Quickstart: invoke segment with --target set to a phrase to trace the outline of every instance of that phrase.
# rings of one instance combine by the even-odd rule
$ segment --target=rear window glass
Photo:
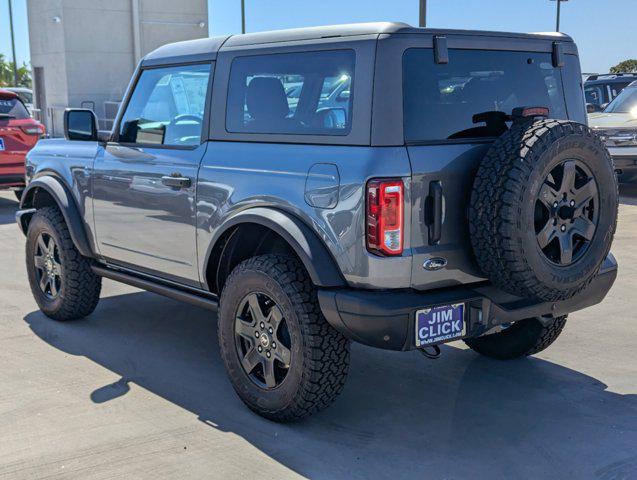
[[[13,98],[5,99],[7,98],[0,98],[0,120],[5,119],[24,119],[29,118],[29,114],[22,102],[17,99]]]
[[[232,64],[228,97],[226,127],[229,132],[245,133],[284,134],[346,135],[350,131],[352,118],[352,92],[355,58],[353,50],[339,50],[242,57],[236,58]]]
[[[499,136],[507,127],[500,112],[510,114],[515,107],[538,106],[549,107],[551,118],[567,118],[560,70],[553,67],[549,53],[449,49],[449,64],[435,64],[432,49],[407,49],[403,59],[404,105],[405,138],[409,142],[434,141],[453,139]]]

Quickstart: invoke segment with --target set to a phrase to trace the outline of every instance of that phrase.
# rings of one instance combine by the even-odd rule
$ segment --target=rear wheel
[[[61,321],[77,319],[88,315],[93,312],[97,305],[101,289],[101,278],[92,272],[89,259],[82,256],[76,249],[62,215],[58,209],[53,207],[48,207],[37,210],[29,224],[26,245],[26,254],[27,272],[32,293],[40,309],[50,318]]]
[[[476,352],[488,357],[505,360],[527,356],[535,354],[549,347],[560,335],[566,323],[567,316],[563,316],[547,321],[541,321],[535,317],[519,321],[499,332],[475,338],[465,340],[466,344]]]
[[[316,292],[303,266],[294,258],[277,255],[263,255],[246,260],[234,269],[229,277],[221,294],[218,331],[221,354],[234,389],[245,404],[258,414],[275,421],[293,421],[307,416],[330,405],[343,389],[349,365],[349,342],[327,323],[319,308]]]

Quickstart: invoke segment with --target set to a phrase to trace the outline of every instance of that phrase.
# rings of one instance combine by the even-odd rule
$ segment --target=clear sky
[[[637,58],[637,43],[634,38],[637,15],[637,0],[570,0],[562,4],[561,30],[574,37],[578,44],[583,72],[607,72],[611,66],[626,58]],[[342,23],[373,21],[401,21],[418,25],[418,0],[246,0],[246,26],[248,31],[254,31]],[[437,27],[529,32],[554,30],[556,2],[547,0],[428,0],[428,26]],[[217,35],[240,32],[240,0],[209,0],[210,34]],[[18,63],[28,62],[29,56],[25,0],[13,0]],[[0,0],[0,52],[10,57],[10,42],[7,0]]]

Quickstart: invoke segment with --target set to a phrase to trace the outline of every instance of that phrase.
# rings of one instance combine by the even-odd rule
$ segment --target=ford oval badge
[[[447,259],[440,257],[435,257],[426,260],[423,264],[423,268],[429,271],[435,271],[444,268],[447,264]]]

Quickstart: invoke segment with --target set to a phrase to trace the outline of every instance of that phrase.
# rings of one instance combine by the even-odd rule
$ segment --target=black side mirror
[[[98,141],[97,120],[95,115],[92,110],[84,109],[66,109],[64,115],[64,125],[65,137],[69,140],[92,141]]]

